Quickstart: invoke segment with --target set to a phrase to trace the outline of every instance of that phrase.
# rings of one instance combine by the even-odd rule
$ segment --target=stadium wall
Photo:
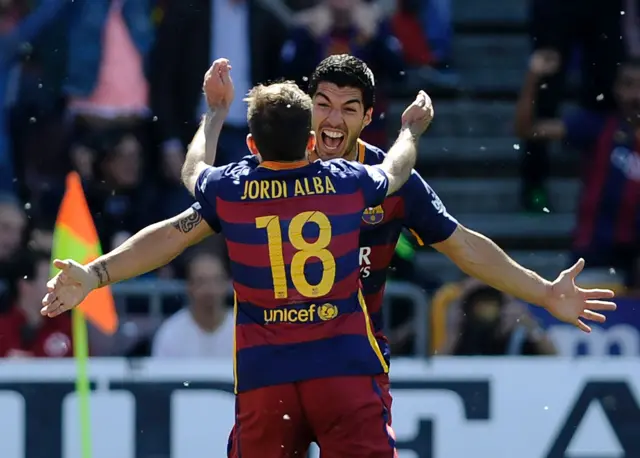
[[[438,358],[429,361],[396,360],[392,366],[393,422],[401,458],[448,458],[491,457],[495,458],[640,457],[640,368],[638,359],[625,357],[600,359],[586,357],[577,360],[536,358]],[[152,360],[99,359],[91,361],[93,458],[169,458],[224,457],[234,411],[230,366],[227,362],[195,361],[171,362]],[[39,362],[4,361],[0,372],[0,458],[80,458],[80,449],[77,400],[74,393],[75,364],[70,360],[50,360]]]

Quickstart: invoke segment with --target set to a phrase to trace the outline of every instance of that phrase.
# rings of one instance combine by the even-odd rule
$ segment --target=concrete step
[[[455,24],[497,24],[512,23],[524,25],[527,21],[529,0],[511,0],[507,1],[501,0],[456,0],[451,3],[453,20]]]
[[[521,153],[519,140],[513,136],[464,138],[456,137],[442,137],[432,136],[427,132],[420,143],[420,155],[423,160],[448,160],[478,162],[499,160],[506,162],[519,161]],[[552,143],[549,147],[550,158],[559,162],[568,161],[575,161],[579,159],[576,155],[563,151],[558,143]]]
[[[482,137],[474,138],[432,137],[427,134],[420,143],[420,151],[417,168],[424,177],[465,178],[507,177],[511,178],[520,175],[522,151],[517,139],[513,137]],[[549,149],[549,158],[553,175],[557,177],[573,177],[578,176],[580,163],[578,155],[570,152],[563,151],[560,144],[550,144]]]
[[[462,86],[469,91],[478,92],[482,91],[517,92],[522,84],[531,47],[528,37],[524,35],[502,35],[466,34],[455,36],[453,43],[453,66],[459,74],[462,80]]]
[[[554,279],[561,271],[567,267],[570,261],[567,253],[562,251],[538,251],[534,253],[527,251],[512,251],[508,253],[512,258],[525,267],[535,271],[547,279]],[[421,272],[427,273],[443,282],[457,281],[465,276],[454,263],[453,263],[445,256],[432,250],[418,253],[416,260],[418,267]]]
[[[453,215],[469,213],[488,213],[497,214],[516,213],[521,211],[520,202],[520,180],[515,178],[488,178],[486,179],[428,179],[429,183],[438,194]],[[554,212],[571,214],[576,211],[581,185],[579,179],[551,179],[548,184],[549,197]]]
[[[429,138],[434,137],[459,137],[463,138],[492,137],[513,137],[513,122],[516,104],[508,102],[491,102],[471,100],[445,101],[439,101],[436,97],[434,101],[435,111],[435,117],[428,131]],[[385,114],[392,130],[395,131],[399,129],[402,114],[410,100],[392,103]]]
[[[462,213],[454,215],[460,222],[469,228],[484,234],[492,238],[528,240],[569,239],[574,228],[575,220],[575,214],[569,213],[515,214],[496,214]]]

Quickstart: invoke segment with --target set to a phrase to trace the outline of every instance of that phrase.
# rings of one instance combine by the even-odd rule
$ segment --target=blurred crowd
[[[0,0],[0,173],[0,356],[70,356],[70,318],[43,321],[37,313],[45,282],[56,214],[64,189],[64,177],[71,169],[80,173],[104,252],[112,249],[146,225],[177,214],[191,204],[191,197],[179,182],[185,152],[205,108],[201,88],[203,75],[213,59],[222,56],[231,59],[237,94],[244,94],[256,83],[284,78],[295,80],[303,87],[317,63],[329,54],[351,53],[365,60],[376,74],[376,119],[366,130],[364,139],[380,147],[388,146],[385,110],[391,96],[419,88],[453,85],[451,0]],[[522,204],[529,211],[548,211],[553,205],[547,196],[548,140],[564,140],[585,153],[585,188],[574,252],[591,263],[632,275],[638,255],[637,233],[640,226],[640,159],[634,149],[640,104],[640,67],[631,60],[640,54],[640,34],[635,1],[599,0],[531,0],[532,57],[516,113],[516,131],[523,141]],[[163,323],[136,322],[136,340],[126,348],[91,349],[97,354],[153,355],[158,357],[231,356],[232,330],[224,252],[216,239],[151,275],[159,279],[186,279],[187,296],[163,303],[163,310],[174,314]],[[442,354],[553,354],[555,349],[525,308],[496,291],[469,281],[436,292],[433,304],[445,303],[446,312],[434,313],[436,325],[451,331],[434,336],[428,352]],[[225,164],[244,155],[247,129],[243,97],[236,97],[220,139],[217,161]],[[392,276],[433,291],[439,287],[414,270],[410,246],[401,240]],[[413,336],[408,312],[399,318],[390,336],[397,354],[409,353]],[[579,112],[559,118],[559,105],[578,86]],[[579,84],[564,84],[578,74]],[[622,116],[607,118],[613,109]]]

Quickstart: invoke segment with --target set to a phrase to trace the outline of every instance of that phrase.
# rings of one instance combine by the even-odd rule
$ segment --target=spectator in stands
[[[21,254],[15,265],[15,299],[10,310],[0,316],[0,357],[64,357],[73,355],[72,340],[70,315],[61,316],[51,319],[44,318],[40,313],[42,295],[46,293],[46,283],[49,277],[50,264],[50,254],[43,252],[36,252],[30,251]]]
[[[625,43],[625,50],[628,57],[634,59],[640,58],[640,7],[636,0],[622,0],[622,6],[621,17],[622,23],[623,39]]]
[[[153,341],[152,356],[167,358],[194,357],[218,357],[231,360],[233,353],[234,319],[232,311],[225,301],[230,287],[230,283],[221,258],[207,252],[201,252],[193,257],[188,266],[187,279],[188,294],[190,299],[189,305],[175,314],[163,323],[157,332]]]
[[[0,191],[9,192],[17,191],[14,182],[15,175],[11,142],[9,136],[6,106],[12,104],[15,96],[11,89],[17,75],[13,70],[16,69],[17,60],[26,42],[35,38],[46,24],[53,20],[60,11],[71,0],[48,0],[43,2],[42,6],[29,15],[23,15],[26,11],[26,2],[19,0],[5,0],[0,3]]]
[[[51,252],[53,248],[53,223],[51,224],[36,224],[31,231],[28,243],[28,248],[34,250],[38,251]]]
[[[88,203],[93,213],[104,250],[115,248],[125,239],[147,225],[158,221],[155,190],[153,186],[143,180],[143,169],[142,146],[136,137],[128,132],[114,131],[104,138],[104,155],[98,162],[95,180],[86,183],[86,192]]]
[[[7,262],[12,260],[21,247],[27,222],[26,215],[18,200],[10,194],[0,194],[0,262]]]
[[[538,81],[538,85],[545,89],[536,94],[536,115],[541,118],[552,118],[556,116],[558,108],[565,94],[565,81],[568,69],[573,61],[577,51],[581,61],[579,102],[584,108],[599,111],[606,111],[613,108],[612,86],[618,64],[623,60],[623,47],[621,25],[622,0],[567,0],[559,2],[555,0],[533,0],[531,12],[531,34],[534,50],[551,49],[560,54],[560,66],[557,71]],[[522,196],[524,208],[529,211],[542,211],[549,206],[545,185],[549,172],[549,161],[546,144],[543,138],[521,137],[526,141],[521,151]]]
[[[462,356],[527,355],[555,355],[555,349],[551,342],[523,305],[507,298],[503,293],[471,279],[467,285],[458,304],[452,304],[452,313],[456,314],[454,327],[450,334],[447,346],[440,354],[449,354]]]
[[[88,117],[89,121],[115,119],[129,120],[144,117],[149,113],[148,94],[148,84],[144,70],[145,62],[153,41],[153,34],[149,0],[113,0],[98,2],[83,2],[75,7],[69,35],[68,79],[66,91],[70,98],[70,109],[75,115]]]
[[[255,84],[278,78],[278,57],[285,35],[285,29],[270,10],[264,9],[267,2],[255,0],[206,0],[184,1],[170,1],[159,29],[152,65],[152,103],[162,141],[162,152],[165,163],[174,168],[173,180],[179,185],[179,174],[186,148],[207,108],[202,92],[202,77],[212,61],[221,56],[228,56],[233,66],[236,93],[243,95]],[[226,164],[247,154],[246,139],[248,132],[246,121],[246,109],[241,96],[235,99],[220,136],[217,160],[217,164]],[[280,0],[274,0],[270,3],[278,4]]]
[[[381,11],[376,2],[367,3],[362,0],[323,0],[316,6],[298,13],[297,19],[299,26],[293,29],[282,49],[282,76],[295,80],[306,89],[306,81],[313,72],[317,64],[329,55],[344,54],[351,54],[366,62],[377,77],[376,88],[380,89],[387,82],[400,80],[405,69],[400,43],[392,33],[390,22],[382,16]],[[383,114],[387,105],[383,93],[379,91],[376,95],[376,107],[381,115],[373,117],[372,122],[362,134],[362,139],[384,149],[388,139],[386,133],[386,122]]]
[[[401,233],[397,243],[394,255],[392,260],[388,278],[393,280],[412,283],[430,295],[442,284],[429,274],[420,270],[416,263],[415,241],[410,239],[405,233]],[[414,342],[416,328],[415,323],[415,304],[411,301],[399,299],[391,302],[388,317],[389,321],[386,325],[390,328],[389,341],[393,355],[412,355],[415,349]]]
[[[524,138],[555,140],[566,140],[570,146],[583,154],[583,188],[574,240],[574,253],[576,257],[584,257],[590,268],[614,268],[625,273],[631,284],[637,260],[640,256],[640,159],[637,130],[640,125],[640,62],[633,61],[622,64],[619,68],[614,90],[618,110],[606,114],[580,109],[570,113],[562,119],[538,118],[534,116],[532,105],[542,78],[557,72],[561,64],[559,53],[541,50],[535,53],[530,62],[529,73],[518,104],[516,119],[518,132]]]
[[[448,0],[399,0],[397,11],[393,14],[392,23],[392,31],[398,38],[402,46],[404,59],[407,66],[405,84],[410,87],[421,88],[426,85],[447,88],[454,88],[459,82],[458,76],[449,69],[452,41],[451,7]]]
[[[441,67],[449,63],[452,56],[453,32],[451,5],[452,0],[429,0],[422,2],[422,6],[419,10],[421,23],[433,54],[435,62]]]
[[[149,0],[112,0],[92,2],[76,2],[72,10],[68,41],[68,76],[65,91],[69,98],[69,110],[75,116],[76,136],[87,132],[102,131],[116,127],[137,130],[140,138],[146,131],[145,121],[150,113],[149,102],[149,85],[145,71],[146,62],[154,39],[154,33],[151,21],[151,6]],[[172,167],[179,177],[179,165]]]

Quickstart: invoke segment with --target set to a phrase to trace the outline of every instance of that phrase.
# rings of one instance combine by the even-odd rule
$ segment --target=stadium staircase
[[[522,82],[530,49],[526,28],[527,0],[456,0],[452,2],[455,28],[453,66],[460,76],[461,84],[456,90],[439,91],[435,88],[427,88],[435,99],[436,118],[421,145],[418,169],[438,193],[450,211],[464,224],[493,238],[521,263],[552,278],[568,263],[566,251],[574,223],[579,184],[576,178],[577,158],[552,146],[552,177],[549,188],[553,212],[538,214],[527,214],[521,211],[519,184],[520,153],[519,144],[512,131],[515,101]],[[429,249],[419,253],[419,265],[431,275],[445,281],[457,280],[462,275],[446,258]],[[396,99],[386,114],[390,122],[390,137],[394,137],[399,127],[400,115],[410,98]]]

